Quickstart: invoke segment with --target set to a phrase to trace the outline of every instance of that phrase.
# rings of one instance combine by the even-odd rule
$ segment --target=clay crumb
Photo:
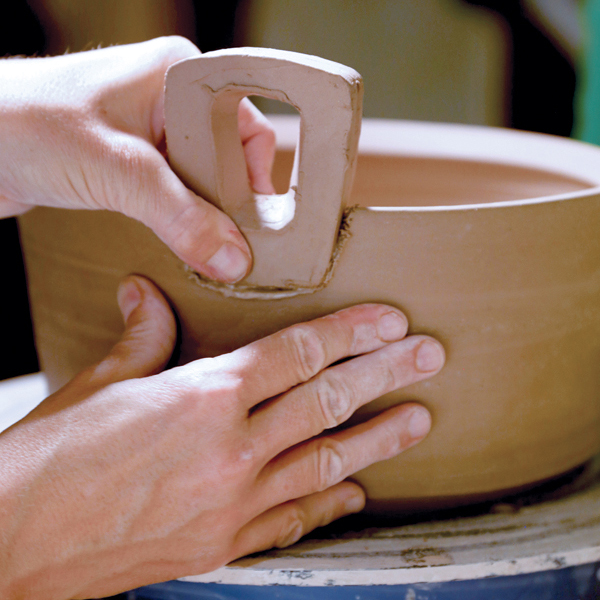
[[[495,503],[490,509],[490,514],[515,514],[519,512],[520,508],[518,505],[510,503]]]
[[[202,288],[219,293],[225,297],[232,298],[255,300],[272,300],[288,298],[305,294],[312,294],[326,287],[332,278],[335,267],[342,253],[343,248],[346,242],[351,236],[350,226],[353,213],[361,208],[357,205],[352,205],[343,211],[338,234],[328,268],[322,280],[316,287],[291,287],[287,288],[277,287],[264,287],[222,283],[207,279],[187,265],[183,267],[188,274],[189,278]]]

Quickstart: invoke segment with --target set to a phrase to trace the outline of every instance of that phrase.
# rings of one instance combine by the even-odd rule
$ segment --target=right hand
[[[229,217],[187,188],[171,169],[164,155],[164,78],[168,67],[182,59],[198,56],[200,52],[190,41],[170,36],[145,42],[47,58],[0,60],[0,217],[21,214],[36,205],[76,209],[103,209],[121,212],[144,223],[182,260],[207,277],[231,283],[245,277],[251,266],[251,253],[243,236]],[[245,98],[239,105],[238,124],[251,186],[261,194],[274,193],[270,175],[275,153],[275,136],[270,122]]]
[[[436,340],[418,335],[406,337],[407,321],[400,311],[384,305],[361,305],[306,323],[296,325],[231,353],[161,372],[171,355],[176,336],[175,319],[166,301],[150,281],[132,276],[122,284],[118,298],[127,325],[122,339],[102,362],[84,371],[0,437],[0,595],[4,598],[41,598],[49,600],[106,596],[151,583],[209,571],[249,553],[292,544],[311,529],[363,508],[364,491],[346,477],[374,462],[390,458],[418,443],[428,432],[432,420],[424,408],[411,402],[395,407],[358,426],[323,434],[344,421],[359,407],[389,391],[429,377],[441,369],[445,352]]]

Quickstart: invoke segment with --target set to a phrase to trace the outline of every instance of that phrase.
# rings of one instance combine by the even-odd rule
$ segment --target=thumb
[[[102,386],[128,379],[148,376],[160,372],[168,362],[173,352],[176,340],[176,322],[172,310],[164,297],[155,285],[145,278],[137,276],[129,276],[122,281],[118,290],[117,299],[125,324],[125,330],[121,338],[105,358],[88,372],[87,382],[93,385]]]
[[[198,196],[185,187],[176,200],[173,194],[170,202],[165,202],[162,207],[165,212],[170,211],[165,215],[157,215],[158,218],[149,224],[156,234],[187,264],[207,277],[227,283],[234,283],[245,277],[251,266],[251,254],[246,241],[233,221],[218,208]]]
[[[171,169],[163,157],[152,148],[144,160],[138,161],[136,170],[123,176],[130,186],[134,180],[140,201],[121,206],[121,211],[145,223],[184,262],[207,277],[228,283],[235,283],[246,275],[251,265],[251,254],[246,241],[230,217],[186,187]],[[122,191],[115,195],[123,196]]]

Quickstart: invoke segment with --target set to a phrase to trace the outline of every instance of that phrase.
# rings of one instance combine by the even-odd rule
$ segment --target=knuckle
[[[187,386],[197,394],[201,392],[201,395],[214,401],[211,410],[222,411],[226,414],[233,415],[239,412],[240,404],[244,405],[245,399],[248,392],[249,384],[241,373],[223,370],[221,357],[211,358],[202,358],[196,368],[182,368],[181,384]]]
[[[187,402],[186,410],[191,410],[190,414],[206,416],[208,407],[210,407],[210,414],[219,418],[222,424],[230,422],[241,414],[246,414],[245,408],[241,410],[240,404],[243,393],[244,381],[240,376],[234,373],[227,372],[222,368],[218,357],[216,358],[206,358],[174,368],[162,374],[169,379],[166,384],[171,395]]]
[[[350,317],[358,312],[358,307],[352,307],[325,317],[330,320],[335,326],[336,334],[346,353],[352,354],[369,342],[373,335],[373,327],[368,324],[360,322],[356,322]]]
[[[163,226],[163,234],[167,242],[178,256],[186,256],[193,253],[203,263],[209,260],[212,255],[216,252],[220,244],[218,215],[202,202],[193,205],[189,205],[171,219],[166,227]],[[164,207],[157,207],[157,221],[162,218],[160,212]]]
[[[379,381],[382,391],[382,393],[387,391],[394,390],[400,386],[399,377],[397,371],[397,365],[391,361],[387,361],[383,366],[383,367]]]
[[[232,409],[237,410],[241,407],[246,413],[247,398],[252,392],[251,384],[242,377],[238,375],[231,375],[226,379],[225,388],[230,401],[229,405]]]
[[[324,428],[331,428],[336,426],[346,420],[350,415],[352,403],[352,394],[347,384],[338,378],[331,376],[318,378],[314,382],[314,395],[318,406],[321,412],[324,425]]]
[[[293,502],[288,509],[285,520],[275,541],[275,547],[280,548],[287,547],[295,543],[301,538],[304,533],[305,527],[305,516],[303,512],[296,502]]]
[[[376,459],[378,460],[385,460],[396,456],[404,449],[401,437],[398,432],[391,427],[387,427],[382,434],[380,444],[381,452],[381,456]]]
[[[327,353],[326,350],[326,342],[313,327],[300,325],[293,327],[289,330],[288,343],[289,341],[293,365],[300,379],[305,381],[311,378],[323,369],[326,364]]]
[[[194,56],[199,54],[199,52],[195,45],[185,37],[177,35],[169,35],[156,38],[153,40],[156,45],[168,55],[172,55],[176,58],[190,56]]]
[[[342,444],[330,438],[323,438],[319,443],[316,453],[316,462],[315,466],[316,472],[316,479],[318,487],[318,491],[322,491],[331,487],[342,480],[344,476],[344,466],[345,462]]]
[[[259,453],[254,442],[248,438],[243,439],[245,440],[239,442],[232,457],[233,461],[238,467],[240,469],[244,471],[253,471],[258,459]]]
[[[263,137],[265,143],[269,146],[275,146],[276,142],[276,135],[274,127],[265,117],[264,120],[261,120],[261,134]]]

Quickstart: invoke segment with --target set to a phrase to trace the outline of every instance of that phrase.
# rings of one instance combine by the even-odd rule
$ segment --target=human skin
[[[170,356],[176,336],[175,321],[168,304],[148,280],[131,276],[121,286],[118,299],[127,324],[123,339],[102,362],[85,370],[21,421],[0,436],[0,598],[64,599],[104,596],[154,582],[213,570],[240,556],[271,547],[289,545],[315,527],[362,509],[365,495],[359,486],[343,479],[375,461],[392,457],[423,439],[430,427],[429,413],[421,406],[407,402],[361,425],[314,438],[348,418],[360,406],[386,392],[423,379],[438,371],[444,359],[440,344],[423,336],[404,337],[408,325],[401,312],[379,304],[353,307],[306,324],[297,325],[228,354],[160,372]],[[334,365],[351,355],[357,358]]]
[[[263,549],[291,544],[310,530],[364,507],[364,491],[346,477],[374,462],[394,456],[422,440],[432,423],[426,409],[412,402],[393,408],[361,425],[341,431],[328,431],[344,421],[360,406],[385,393],[436,374],[444,363],[442,345],[427,336],[407,336],[407,319],[396,309],[381,305],[360,305],[283,331],[230,353],[164,371],[176,341],[176,320],[167,302],[151,281],[131,275],[119,287],[118,300],[126,325],[122,339],[103,361],[86,369],[0,437],[0,597],[6,600],[88,598],[114,594],[141,585],[212,570],[236,558]],[[7,82],[0,94],[0,205],[3,215],[21,213],[36,204],[65,207],[118,210],[147,224],[185,261],[211,277],[219,274],[210,260],[225,242],[246,253],[244,240],[228,218],[184,187],[170,170],[159,149],[163,138],[162,83],[167,65],[197,51],[186,41],[171,39],[53,59],[2,61],[0,74]],[[252,184],[258,191],[269,192],[273,144],[272,133],[260,114],[241,108],[240,129]]]
[[[107,209],[121,212],[146,224],[185,262],[207,277],[233,283],[245,276],[251,265],[251,255],[245,240],[229,217],[185,187],[170,168],[164,155],[164,78],[166,70],[173,63],[199,54],[199,50],[184,38],[170,37],[137,44],[63,56],[32,59],[12,59],[0,61],[1,88],[0,93],[0,217],[23,213],[36,205],[83,209]],[[246,99],[240,104],[239,123],[252,188],[261,193],[274,193],[270,178],[275,146],[274,132],[266,118]]]

